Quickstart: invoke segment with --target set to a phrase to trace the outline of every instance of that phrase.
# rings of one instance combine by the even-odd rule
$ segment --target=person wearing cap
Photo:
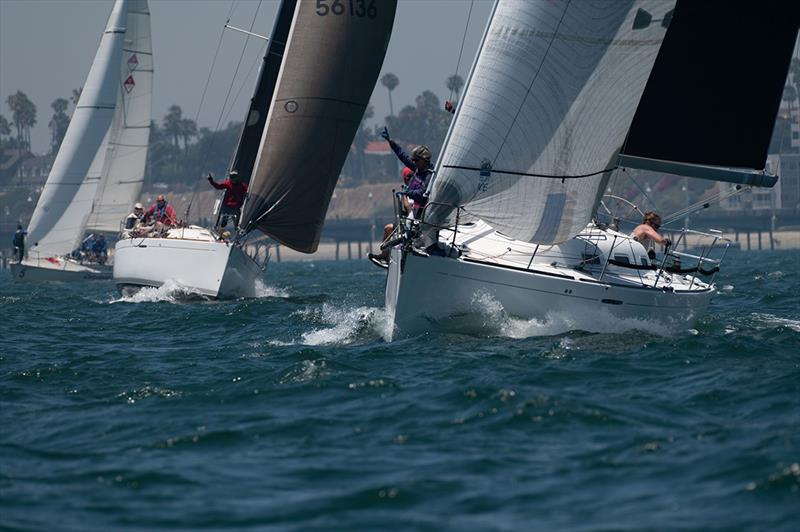
[[[229,218],[233,221],[234,228],[238,229],[241,210],[243,204],[247,193],[248,188],[247,183],[243,182],[235,169],[229,172],[229,177],[221,183],[217,183],[210,172],[208,175],[208,182],[216,189],[221,190],[225,190],[222,207],[220,213],[220,227],[226,227]]]
[[[124,227],[125,231],[130,231],[134,229],[137,225],[141,225],[143,221],[144,217],[144,209],[141,203],[137,202],[134,205],[133,211],[126,217]]]
[[[415,147],[412,151],[410,155],[402,149],[403,148],[391,139],[387,128],[385,127],[380,131],[380,136],[388,142],[392,150],[404,165],[412,171],[411,177],[404,193],[408,198],[414,202],[415,215],[419,215],[419,210],[422,209],[427,202],[426,190],[433,174],[431,164],[432,152],[427,146],[421,145]]]
[[[173,208],[166,200],[164,194],[159,194],[156,199],[156,203],[151,206],[145,215],[145,223],[153,225],[153,229],[159,234],[172,227],[177,224],[177,217]]]

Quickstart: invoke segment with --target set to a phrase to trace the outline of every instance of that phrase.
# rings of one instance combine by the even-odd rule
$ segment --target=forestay
[[[438,226],[455,222],[455,206],[464,207],[460,219],[481,218],[511,238],[545,244],[561,242],[577,234],[590,221],[598,194],[622,145],[666,30],[659,21],[673,8],[673,2],[586,0],[576,1],[532,2],[521,0],[499,0],[494,10],[438,164],[426,221]],[[633,23],[642,12],[654,22],[645,25]]]
[[[279,6],[272,33],[269,39],[266,52],[262,62],[255,90],[248,109],[234,156],[231,169],[236,170],[242,180],[249,184],[267,117],[267,113],[271,102],[284,54],[289,33],[296,8],[297,0],[283,0]]]
[[[284,59],[282,63],[250,185],[249,195],[244,208],[242,224],[246,231],[257,228],[284,245],[309,254],[316,251],[329,201],[354,135],[368,103],[382,65],[391,32],[396,6],[396,0],[371,0],[347,2],[321,0],[315,1],[300,0],[295,10]]]
[[[139,196],[143,184],[150,131],[153,82],[153,62],[150,23],[150,14],[147,0],[130,0],[128,7],[127,29],[120,64],[116,109],[107,142],[102,149],[104,160],[100,170],[98,189],[86,229],[91,231],[118,232],[122,219],[131,211],[132,205]]]
[[[127,0],[117,0],[114,5],[94,60],[68,128],[30,222],[28,242],[31,246],[31,253],[43,257],[63,255],[75,248],[82,236],[90,206],[81,203],[92,199],[96,190],[97,181],[86,177],[109,127],[115,110],[118,85],[118,66],[122,51],[127,15]]]

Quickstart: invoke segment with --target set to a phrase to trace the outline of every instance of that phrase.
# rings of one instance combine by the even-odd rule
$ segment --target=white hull
[[[173,282],[190,292],[213,298],[256,297],[256,282],[263,270],[241,248],[228,242],[202,239],[178,238],[172,236],[168,238],[131,238],[120,240],[115,247],[113,278],[119,288],[126,291],[143,287],[159,287],[169,282]],[[179,235],[182,230],[172,230],[171,234]],[[195,233],[205,234],[193,228]]]
[[[91,280],[109,280],[112,276],[111,266],[95,265],[89,266],[65,259],[58,259],[54,262],[46,260],[26,260],[21,263],[11,263],[10,266],[13,279],[18,282],[73,282]]]
[[[528,320],[547,320],[555,315],[568,318],[571,329],[598,332],[604,328],[600,313],[611,319],[633,320],[633,324],[654,324],[664,330],[690,327],[705,311],[715,290],[714,286],[679,274],[623,271],[619,268],[608,267],[602,276],[588,268],[569,267],[556,261],[546,263],[509,258],[499,259],[503,252],[497,248],[494,255],[471,252],[483,242],[483,249],[488,252],[498,241],[497,234],[473,234],[464,236],[462,242],[469,242],[469,250],[459,257],[419,256],[394,248],[386,285],[385,302],[393,327],[387,340],[419,334],[429,329],[432,321],[472,314],[485,314],[487,304],[499,303],[507,315]],[[508,251],[516,246],[533,250],[533,246],[505,239],[504,245]],[[631,263],[639,263],[641,246],[637,243],[638,248]],[[619,244],[614,252],[624,248]],[[634,249],[627,241],[624,246]]]

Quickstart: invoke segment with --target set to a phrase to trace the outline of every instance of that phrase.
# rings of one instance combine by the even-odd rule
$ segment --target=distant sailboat
[[[705,234],[710,246],[698,257],[672,250],[655,265],[640,242],[597,220],[597,209],[612,172],[619,167],[646,168],[702,178],[769,186],[777,179],[764,171],[767,149],[797,31],[797,3],[685,2],[645,1],[537,2],[498,0],[495,6],[429,188],[430,200],[422,221],[398,218],[399,233],[388,273],[384,302],[393,325],[389,338],[420,333],[437,320],[478,312],[488,298],[500,304],[510,316],[543,320],[553,313],[565,314],[576,329],[596,330],[598,314],[687,327],[703,313],[716,289],[712,281],[722,259],[709,256],[711,248],[727,245],[720,232]],[[739,70],[743,79],[725,85],[725,96],[718,96],[720,77]]]
[[[171,229],[164,238],[133,238],[121,240],[115,246],[114,280],[121,289],[163,285],[170,280],[190,291],[214,298],[251,297],[256,295],[256,281],[265,267],[244,251],[248,235],[256,228],[283,245],[312,254],[317,248],[328,204],[354,135],[368,103],[382,65],[391,32],[397,1],[343,3],[301,0],[284,0],[280,7],[231,168],[249,183],[248,197],[243,207],[239,233],[230,240],[224,239],[214,230],[193,226]]]
[[[110,268],[92,263],[86,264],[70,258],[69,253],[78,248],[86,231],[115,234],[119,231],[120,223],[141,191],[150,130],[153,69],[148,0],[116,0],[87,79],[66,133],[30,222],[27,258],[18,264],[12,264],[14,279],[21,281],[62,281],[110,278]]]

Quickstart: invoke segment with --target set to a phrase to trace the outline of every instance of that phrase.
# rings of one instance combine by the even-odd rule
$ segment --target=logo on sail
[[[133,89],[135,85],[135,82],[132,75],[129,75],[127,79],[124,81],[123,86],[126,92],[126,93],[130,93]]]
[[[130,72],[135,71],[137,67],[138,69],[139,63],[138,58],[136,54],[134,54],[128,59],[127,64]]]
[[[491,175],[492,166],[490,160],[484,159],[481,163],[479,175],[479,179],[477,187],[479,192],[485,192],[488,190],[489,182]]]

